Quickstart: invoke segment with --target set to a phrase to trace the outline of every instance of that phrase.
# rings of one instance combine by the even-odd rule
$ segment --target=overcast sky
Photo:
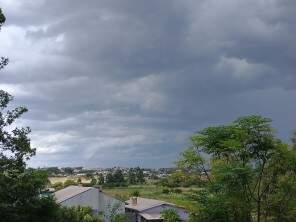
[[[113,0],[0,0],[0,5],[8,19],[0,34],[0,55],[9,57],[10,63],[0,74],[0,87],[15,96],[14,105],[26,105],[30,111],[17,123],[32,127],[32,145],[37,148],[37,155],[30,162],[30,166],[80,166],[95,167],[126,166],[158,167],[173,166],[175,160],[186,145],[191,134],[206,126],[228,122],[241,115],[260,114],[273,119],[278,135],[287,141],[296,125],[296,0]]]

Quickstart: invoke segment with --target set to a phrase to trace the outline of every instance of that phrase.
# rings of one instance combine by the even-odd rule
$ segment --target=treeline
[[[137,168],[130,168],[127,174],[125,175],[121,169],[117,169],[112,172],[108,172],[105,177],[102,173],[100,173],[96,175],[90,174],[85,176],[86,179],[90,180],[90,182],[82,182],[82,180],[80,176],[77,180],[69,179],[68,179],[63,182],[57,182],[53,184],[52,183],[52,187],[58,190],[71,185],[93,186],[96,187],[100,186],[105,187],[123,187],[131,185],[138,185],[143,184],[145,183],[145,179],[143,171],[144,170],[139,167],[135,167]]]
[[[39,170],[45,171],[47,172],[49,176],[69,175],[73,175],[75,172],[76,170],[76,174],[78,172],[80,174],[85,174],[87,176],[94,174],[96,172],[95,170],[87,169],[83,169],[83,167],[65,167],[61,168],[55,167],[47,167],[43,168],[39,168]]]
[[[126,176],[123,173],[121,169],[117,169],[113,172],[108,172],[105,179],[102,174],[99,174],[98,179],[98,184],[101,185],[108,187],[116,187],[132,185],[141,184],[145,183],[145,180],[143,171],[144,170],[139,167],[135,167],[137,168],[130,168]]]
[[[161,186],[172,188],[181,187],[187,187],[196,186],[200,187],[203,186],[204,182],[204,181],[199,174],[198,176],[196,173],[192,173],[179,171],[176,171],[166,177],[157,180],[155,184]]]

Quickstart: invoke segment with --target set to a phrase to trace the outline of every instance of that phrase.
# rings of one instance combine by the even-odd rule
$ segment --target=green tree
[[[60,173],[60,171],[58,167],[50,167],[46,168],[43,168],[41,169],[47,172],[49,176],[54,176]]]
[[[296,150],[296,132],[295,130],[291,139],[292,143],[292,148]]]
[[[106,176],[106,184],[110,185],[114,183],[115,181],[112,173],[110,172],[108,172]]]
[[[94,177],[92,173],[91,172],[87,172],[85,176],[87,177],[85,178],[92,179]]]
[[[122,170],[118,169],[114,172],[113,177],[114,181],[118,187],[119,186],[124,185],[125,181],[124,176],[122,172]]]
[[[275,137],[273,128],[270,126],[271,120],[260,116],[248,116],[239,118],[230,124],[221,126],[209,127],[192,136],[191,141],[192,146],[185,151],[178,162],[178,166],[183,170],[190,172],[203,173],[207,178],[207,183],[206,192],[199,196],[198,200],[201,206],[195,221],[253,221],[254,215],[257,222],[270,220],[277,221],[289,221],[290,215],[295,207],[295,196],[291,195],[287,199],[287,193],[292,192],[295,187],[295,166],[296,162],[295,151]],[[286,207],[281,207],[281,216],[279,216],[279,205]],[[281,204],[275,200],[282,200]]]
[[[128,177],[127,175],[128,179],[128,183],[131,185],[137,184],[136,183],[136,175],[134,171],[134,168],[130,168],[128,172]]]
[[[64,187],[67,187],[73,185],[77,185],[77,183],[73,180],[68,179],[64,182],[63,186],[64,184]]]
[[[52,187],[56,189],[54,190],[59,190],[63,188],[64,187],[62,182],[57,182],[53,184],[52,183]]]
[[[26,170],[26,160],[29,160],[35,153],[35,149],[31,147],[28,135],[31,131],[29,127],[14,127],[14,122],[28,110],[22,106],[10,110],[7,108],[13,97],[8,93],[0,89],[0,209],[1,221],[12,222],[16,222],[20,221],[24,222],[28,221],[37,221],[37,217],[43,221],[50,221],[54,217],[51,214],[55,212],[56,206],[53,200],[39,197],[40,192],[48,182],[46,173],[44,171]],[[1,56],[0,63],[0,69],[4,68],[8,63],[8,59]],[[5,21],[5,17],[0,8],[0,29]]]
[[[32,131],[27,127],[14,127],[14,122],[28,110],[24,107],[18,107],[12,110],[7,108],[13,97],[7,92],[0,90],[0,213],[1,221],[10,222],[71,222],[99,222],[103,221],[92,215],[91,210],[87,209],[87,215],[85,210],[75,210],[63,208],[56,204],[53,198],[49,197],[41,197],[41,192],[49,182],[48,175],[46,170],[42,170],[26,169],[26,161],[30,159],[35,153],[35,149],[31,147],[30,141],[28,134]],[[0,70],[9,63],[7,58],[1,57],[0,62]],[[0,8],[0,29],[5,21],[5,17]],[[72,217],[67,216],[72,215]]]
[[[161,214],[161,218],[162,218],[164,222],[179,222],[181,221],[180,217],[178,213],[175,209],[166,209],[162,211]]]
[[[131,192],[131,196],[134,197],[139,197],[140,195],[140,191],[136,190],[135,190]]]
[[[105,179],[103,174],[101,172],[98,176],[98,183],[99,185],[103,185],[105,183]]]
[[[143,171],[140,167],[136,167],[134,170],[135,175],[136,179],[136,183],[141,184],[145,183],[145,180]]]
[[[72,207],[68,208],[64,207],[62,207],[57,210],[57,217],[56,221],[59,222],[100,222],[104,221],[100,218],[94,215],[91,208],[87,207]]]
[[[120,210],[120,204],[118,203],[114,203],[113,205],[109,205],[109,206],[106,212],[105,211],[104,217],[106,221],[115,222],[130,222],[131,220],[132,219],[128,215],[124,213],[120,213],[119,208]]]
[[[66,168],[62,168],[62,169],[66,174],[71,175],[73,174],[74,170],[73,168],[69,167],[64,167]]]
[[[92,178],[90,183],[92,187],[93,186],[97,184],[97,180],[94,178]]]

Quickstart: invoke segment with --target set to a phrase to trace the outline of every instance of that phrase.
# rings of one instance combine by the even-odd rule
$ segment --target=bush
[[[63,207],[59,209],[59,220],[58,218],[57,222],[102,222],[102,219],[94,215],[93,214],[91,208],[85,207],[73,207],[69,208]]]
[[[67,187],[71,185],[77,185],[77,183],[73,180],[71,180],[67,179],[64,183],[64,187]]]
[[[61,182],[57,182],[53,184],[52,187],[56,189],[54,190],[59,190],[63,188],[63,183]]]
[[[171,190],[175,193],[180,193],[178,194],[182,193],[182,189],[178,188]]]
[[[135,197],[139,197],[140,196],[140,192],[138,190],[134,190],[136,191],[131,192],[131,196]]]
[[[168,189],[164,189],[163,188],[162,193],[167,194],[171,193],[170,192],[170,190]]]
[[[166,209],[162,211],[161,214],[161,218],[162,218],[164,222],[179,222],[181,221],[180,217],[178,213],[175,209]]]

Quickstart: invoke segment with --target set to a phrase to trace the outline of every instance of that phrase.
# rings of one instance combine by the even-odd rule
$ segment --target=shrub
[[[162,211],[161,214],[161,218],[162,218],[164,222],[179,222],[181,221],[180,217],[178,213],[175,209],[166,209]]]
[[[162,193],[167,194],[171,193],[170,192],[168,188],[167,190],[166,188],[162,190]]]
[[[140,192],[137,190],[131,192],[131,196],[135,197],[139,197],[140,196]]]
[[[182,193],[182,189],[178,188],[177,188],[172,191],[175,193]]]
[[[77,185],[77,183],[73,180],[71,180],[67,179],[64,183],[64,187],[67,187],[71,185]]]

